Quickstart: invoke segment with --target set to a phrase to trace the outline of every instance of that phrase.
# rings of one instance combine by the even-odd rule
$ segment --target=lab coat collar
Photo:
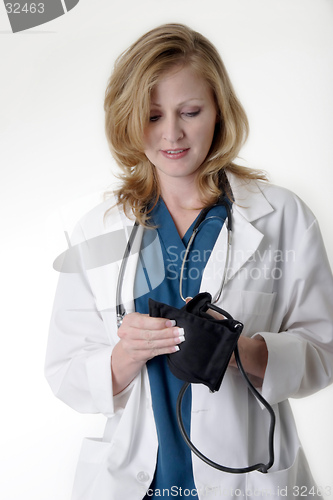
[[[268,201],[264,194],[266,183],[240,179],[230,172],[226,172],[234,198],[233,209],[233,221],[232,244],[225,284],[232,279],[235,275],[246,263],[254,254],[258,248],[264,236],[262,232],[255,227],[252,222],[273,212],[275,210]],[[227,230],[226,225],[224,225],[205,269],[201,285],[201,291],[208,291],[214,295],[220,287],[221,280],[222,266],[224,270],[225,258],[227,250]]]
[[[268,184],[266,184],[262,181],[256,182],[246,179],[244,180],[237,177],[233,174],[227,171],[226,174],[231,187],[235,202],[234,206],[234,210],[238,212],[243,218],[249,222],[252,222],[263,216],[267,215],[275,210],[274,209],[263,194],[263,191]]]

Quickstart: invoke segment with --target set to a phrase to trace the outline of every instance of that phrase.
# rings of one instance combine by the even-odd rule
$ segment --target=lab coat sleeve
[[[96,307],[95,300],[85,272],[81,263],[82,271],[70,273],[61,272],[59,278],[51,319],[45,365],[45,375],[55,395],[67,404],[76,410],[83,413],[102,413],[109,417],[114,414],[115,408],[112,387],[111,364],[111,354],[113,349],[100,314]],[[82,230],[78,224],[72,238],[72,243],[84,239]]]
[[[268,350],[268,362],[262,388],[262,394],[272,405],[291,397],[298,398],[307,396],[329,385],[333,380],[333,283],[332,274],[317,221],[315,219],[305,233],[298,246],[295,262],[290,262],[283,271],[287,274],[284,281],[288,284],[282,291],[286,296],[286,310],[280,333],[260,332],[261,336],[265,339]]]

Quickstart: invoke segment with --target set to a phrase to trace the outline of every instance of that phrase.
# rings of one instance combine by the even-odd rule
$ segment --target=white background
[[[98,0],[80,0],[79,4],[67,14],[47,24],[22,33],[12,34],[4,7],[0,4],[0,120],[1,142],[0,154],[1,218],[1,342],[0,355],[1,411],[0,497],[5,500],[68,500],[82,438],[87,435],[101,436],[105,418],[77,414],[53,396],[43,376],[43,366],[49,319],[57,278],[52,261],[67,246],[63,231],[97,198],[92,193],[103,191],[111,182],[111,172],[114,167],[104,136],[103,109],[103,94],[115,57],[145,31],[165,22],[183,22],[200,31],[213,41],[221,53],[250,121],[251,134],[242,156],[247,165],[267,169],[272,181],[292,189],[308,203],[319,219],[331,264],[333,260],[332,213],[333,107],[333,0]],[[329,498],[333,497],[333,391],[331,387],[310,398],[292,402],[302,440],[318,485],[331,487]],[[75,201],[69,222],[59,223],[57,217],[60,207]]]

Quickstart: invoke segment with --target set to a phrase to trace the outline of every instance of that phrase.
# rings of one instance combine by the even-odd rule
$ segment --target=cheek
[[[206,125],[206,126],[201,132],[201,139],[202,143],[205,147],[209,149],[212,143],[214,137],[215,127],[215,123],[213,124],[210,122],[209,121]]]
[[[144,149],[146,150],[152,148],[154,144],[155,140],[154,135],[154,131],[152,130],[146,130],[144,133],[143,139]]]

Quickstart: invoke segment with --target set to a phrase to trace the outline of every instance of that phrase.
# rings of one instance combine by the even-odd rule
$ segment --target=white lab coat
[[[275,463],[268,473],[227,474],[212,468],[193,455],[193,472],[199,499],[243,497],[250,498],[257,497],[275,499],[308,493],[312,499],[319,497],[298,437],[288,398],[308,396],[330,384],[333,378],[333,280],[317,222],[312,213],[297,196],[284,189],[261,182],[242,182],[228,173],[235,200],[233,207],[233,246],[226,284],[219,305],[245,324],[243,334],[247,336],[261,335],[267,343],[268,363],[261,391],[276,412]],[[83,443],[76,475],[72,500],[139,500],[144,496],[154,475],[158,444],[146,366],[122,393],[113,398],[110,362],[113,347],[118,340],[115,313],[115,294],[120,261],[107,263],[98,267],[89,265],[89,240],[133,225],[117,207],[113,207],[108,217],[103,221],[104,212],[113,203],[109,201],[100,205],[86,215],[77,226],[72,239],[72,244],[88,240],[87,247],[82,251],[83,269],[81,273],[61,273],[52,316],[46,360],[46,376],[55,395],[80,413],[103,413],[107,419],[104,438],[86,438]],[[220,390],[212,394],[204,385],[192,385],[191,438],[195,445],[213,460],[229,467],[241,467],[268,460],[268,414],[252,397],[237,370],[229,367]],[[225,260],[226,231],[223,227],[206,266],[200,289],[214,294],[219,287]],[[134,311],[133,286],[138,254],[129,257],[122,289],[127,312]],[[105,254],[113,255],[117,241],[107,239]],[[181,496],[176,484],[168,496]],[[143,230],[139,228],[135,244],[140,245]]]

